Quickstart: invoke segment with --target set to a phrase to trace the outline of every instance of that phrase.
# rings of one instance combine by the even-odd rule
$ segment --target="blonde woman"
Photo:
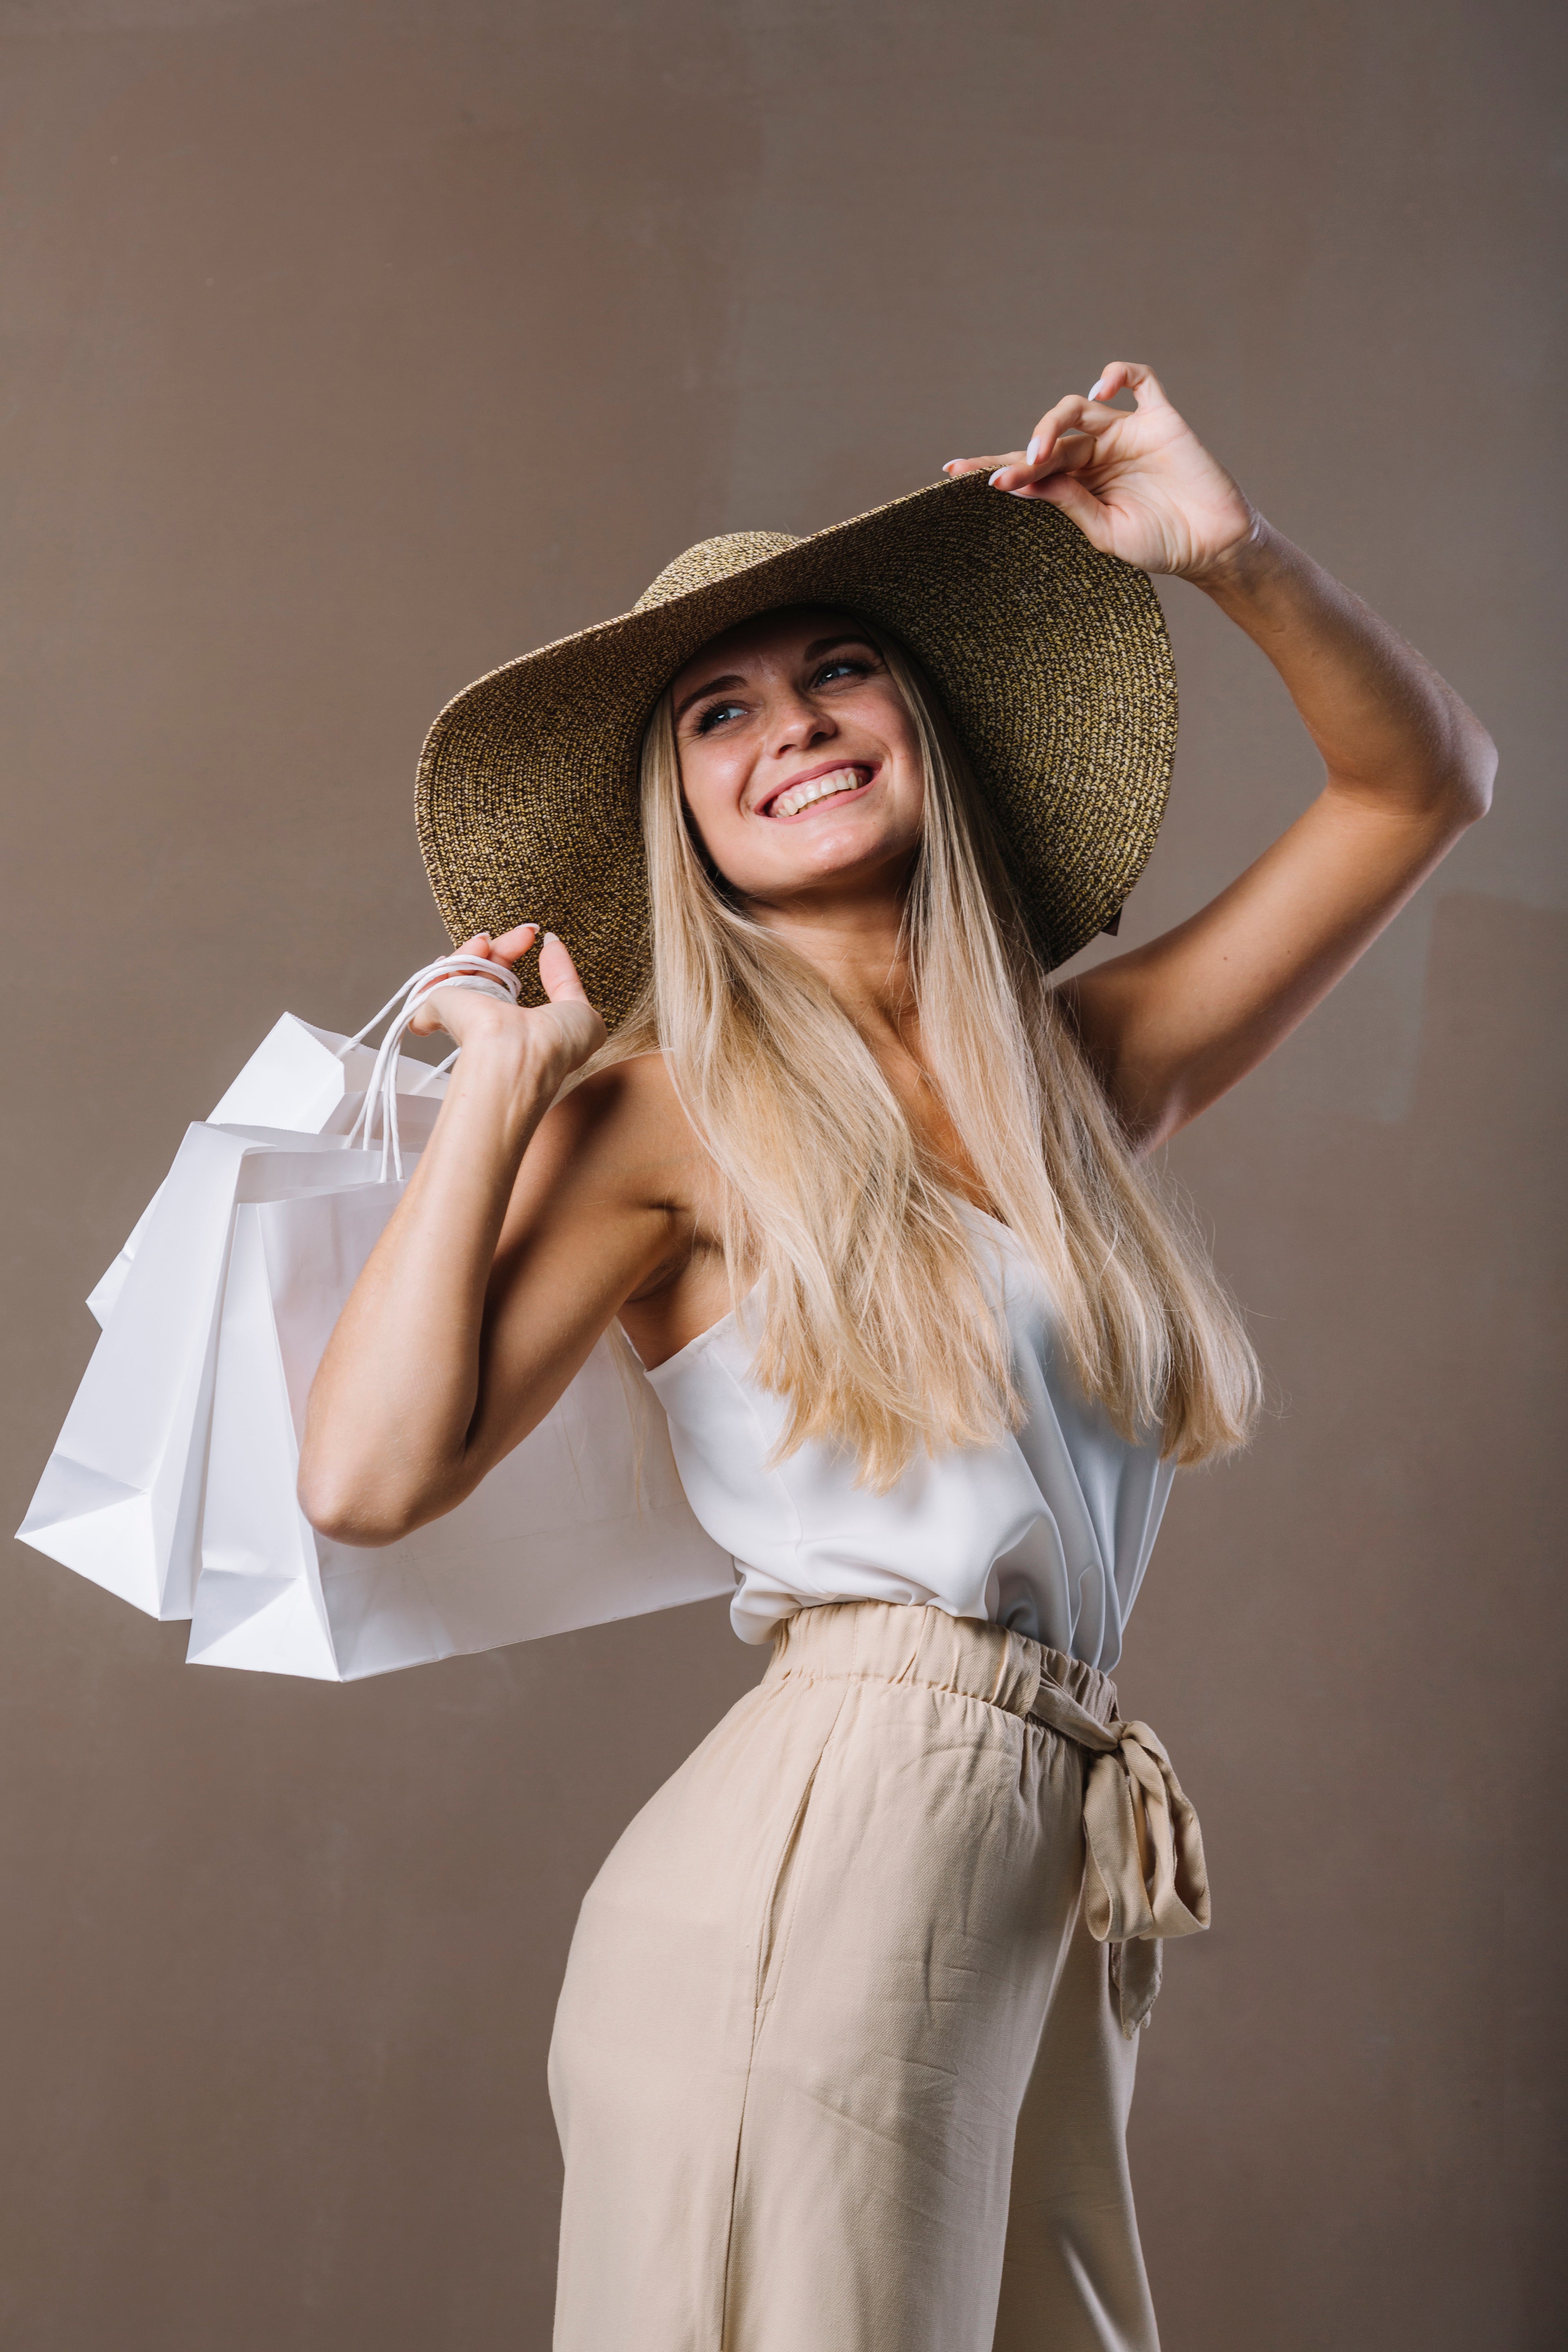
[[[694,1512],[737,1562],[736,1631],[773,1649],[766,1675],[627,1829],[584,1903],[557,2018],[551,2080],[566,2163],[555,2341],[563,2352],[1148,2352],[1157,2343],[1127,2179],[1124,2133],[1138,2032],[1157,1992],[1161,1941],[1208,1920],[1198,1826],[1152,1732],[1121,1721],[1110,1675],[1174,1469],[1240,1445],[1258,1404],[1253,1349],[1198,1241],[1151,1181],[1147,1155],[1257,1064],[1339,979],[1488,802],[1494,756],[1484,730],[1415,652],[1258,515],[1141,367],[1120,362],[1046,414],[1025,451],[949,466],[950,481],[804,541],[747,533],[689,550],[629,614],[480,679],[437,720],[421,772],[422,838],[451,935],[503,963],[542,940],[537,1005],[444,990],[429,1009],[463,1048],[433,1139],[334,1336],[312,1397],[300,1491],[310,1518],[338,1540],[379,1544],[454,1507],[546,1412],[605,1332],[619,1327],[659,1394]],[[1173,678],[1150,572],[1184,576],[1244,628],[1279,669],[1325,763],[1321,793],[1266,855],[1176,930],[1053,988],[1047,973],[1115,919],[1158,827],[1174,740]]]

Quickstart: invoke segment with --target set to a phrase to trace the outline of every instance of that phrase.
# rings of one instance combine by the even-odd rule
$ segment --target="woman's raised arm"
[[[671,1218],[626,1145],[627,1105],[637,1076],[613,1068],[549,1109],[564,1079],[602,1043],[604,1032],[561,942],[546,938],[540,968],[550,1003],[529,1012],[453,988],[434,992],[417,1027],[447,1027],[463,1048],[432,1137],[333,1333],[312,1387],[301,1454],[300,1499],[312,1523],[341,1542],[383,1545],[450,1508],[551,1409],[622,1303],[668,1254]],[[531,944],[531,926],[500,940],[471,941],[467,951],[510,961]],[[522,1158],[550,1112],[525,1175]]]
[[[1003,459],[955,461],[953,471],[990,465],[997,489],[1057,503],[1099,548],[1149,570],[1182,575],[1209,594],[1273,661],[1325,761],[1324,788],[1302,816],[1213,902],[1169,933],[1064,984],[1084,1041],[1132,1134],[1150,1147],[1176,1131],[1266,1056],[1352,965],[1489,802],[1496,752],[1484,728],[1450,688],[1389,625],[1261,518],[1176,413],[1147,368],[1116,362],[1085,399],[1068,397],[1043,417],[1027,449]],[[1104,404],[1121,388],[1131,387],[1139,406],[1131,414]]]

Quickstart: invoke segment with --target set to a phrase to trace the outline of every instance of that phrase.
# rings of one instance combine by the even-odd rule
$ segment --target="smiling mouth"
[[[764,803],[761,813],[770,819],[790,818],[820,803],[858,792],[869,784],[876,772],[873,765],[847,765],[798,782],[782,790]]]

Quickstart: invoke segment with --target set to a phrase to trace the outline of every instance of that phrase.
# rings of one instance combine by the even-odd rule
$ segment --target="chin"
[[[763,866],[737,858],[735,868],[722,867],[731,885],[741,896],[762,903],[810,891],[814,886],[828,887],[859,879],[871,883],[879,877],[891,877],[907,867],[919,847],[919,835],[892,837],[862,825],[841,822],[813,841],[798,836],[779,845],[779,852]]]

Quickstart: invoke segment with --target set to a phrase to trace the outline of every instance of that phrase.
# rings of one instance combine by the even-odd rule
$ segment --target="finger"
[[[497,937],[485,931],[476,934],[453,952],[503,962],[515,962],[527,950],[540,929],[536,923],[525,922]]]
[[[994,476],[1000,470],[1023,477],[1025,470],[1048,457],[1064,432],[1079,429],[1095,435],[1115,423],[1119,413],[1111,410],[1080,427],[1073,421],[1088,410],[1088,404],[1081,395],[1068,395],[1041,420],[1027,449],[998,455],[949,460],[942,469],[952,478],[984,470]],[[1014,487],[1011,479],[996,485],[1005,488]]]
[[[1078,430],[1097,434],[1115,424],[1118,412],[1111,411],[1085,422],[1089,404],[1083,395],[1068,394],[1040,418],[1027,448],[984,457],[958,458],[947,462],[942,470],[952,478],[983,469],[1026,478],[1026,471],[1047,458],[1065,432]],[[995,485],[1007,489],[1016,486],[1011,478]]]
[[[1079,529],[1093,546],[1104,552],[1112,551],[1110,521],[1105,506],[1072,473],[1061,472],[1022,494],[1057,506]]]
[[[1029,449],[1010,449],[1002,457],[950,457],[942,470],[955,481],[961,473],[1018,473],[1021,478],[1037,462],[1032,453],[1048,426],[1048,416],[1041,416]],[[1106,415],[1080,426],[1089,436],[1106,432],[1107,425],[1113,425],[1122,409],[1107,409]],[[1073,409],[1086,409],[1086,403],[1079,393],[1071,393]],[[1011,489],[1011,482],[999,482],[999,489]],[[1041,462],[1048,456],[1048,449],[1040,449]],[[1079,452],[1080,464],[1089,452]],[[1056,436],[1050,446],[1056,447]]]
[[[969,458],[956,458],[946,462],[942,470],[952,478],[981,471],[990,472],[1002,466],[1024,462],[1024,451],[1015,451],[1007,454]]]
[[[1121,390],[1132,390],[1138,409],[1168,408],[1171,404],[1153,372],[1142,363],[1117,361],[1107,364],[1090,390],[1089,397],[1091,402],[1107,403]]]
[[[1025,455],[1031,466],[1047,457],[1061,436],[1070,431],[1101,432],[1114,420],[1113,415],[1092,421],[1088,415],[1092,403],[1083,395],[1071,394],[1064,396],[1040,417]]]
[[[495,938],[487,932],[477,933],[454,950],[454,954],[508,966],[515,964],[527,951],[538,931],[538,924],[527,921]],[[446,1024],[433,1006],[442,992],[437,989],[425,998],[408,1024],[413,1034],[426,1035],[444,1030]]]
[[[1097,433],[1104,427],[1077,428],[1037,434],[1029,447],[1038,454],[1032,457],[1026,453],[999,467],[992,477],[993,485],[1000,489],[1016,492],[1062,471],[1092,464],[1097,451]],[[1108,412],[1108,422],[1114,421],[1117,412]]]
[[[553,932],[546,932],[542,939],[539,961],[540,978],[550,1002],[588,1002],[585,991],[568,950]]]
[[[408,1024],[410,1033],[416,1035],[427,1035],[441,1031],[445,1025],[434,1009],[435,1003],[441,992],[434,991],[430,995],[422,1000]]]
[[[431,990],[420,1002],[408,1024],[410,1033],[416,1035],[429,1035],[446,1030],[447,1025],[442,1017],[440,1007],[447,999],[448,992],[439,987]],[[465,949],[455,952],[484,952]]]
[[[539,934],[539,924],[528,920],[514,927],[490,942],[489,952],[494,960],[514,964],[531,946]]]
[[[1086,463],[1092,453],[1093,437],[1114,427],[1121,412],[1094,404],[1083,395],[1072,394],[1065,396],[1041,417],[1024,454],[1006,467],[1003,478],[993,478],[995,487],[1013,491],[1066,463]]]
[[[1016,491],[1059,469],[1045,463],[1069,432],[1095,436],[1107,432],[1128,414],[1108,406],[1119,391],[1131,389],[1139,409],[1168,409],[1171,404],[1153,372],[1143,363],[1118,361],[1108,363],[1086,395],[1067,395],[1041,417],[1026,450],[1003,457],[960,458],[948,461],[942,470],[952,478],[984,469],[991,473],[996,488]],[[1087,453],[1079,452],[1077,462],[1083,463]]]

